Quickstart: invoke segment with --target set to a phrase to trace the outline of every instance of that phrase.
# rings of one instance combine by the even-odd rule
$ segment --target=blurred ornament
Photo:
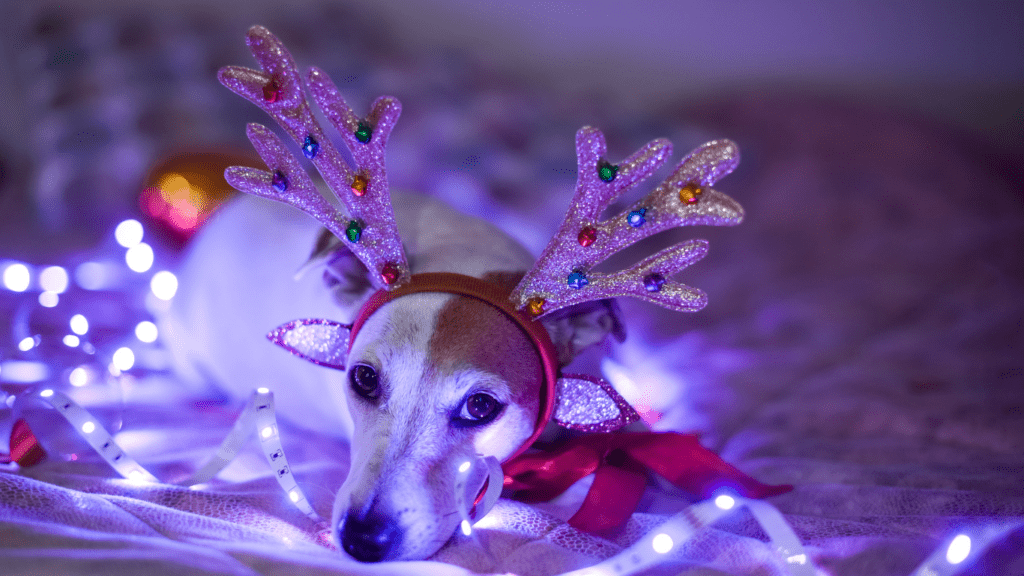
[[[258,163],[252,156],[239,153],[209,152],[186,152],[169,157],[152,168],[139,199],[143,212],[161,225],[176,238],[183,241],[189,239],[220,205],[237,193],[226,183],[223,176],[224,170],[231,165],[254,165]]]

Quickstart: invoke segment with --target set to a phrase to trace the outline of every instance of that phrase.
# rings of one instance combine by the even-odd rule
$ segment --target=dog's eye
[[[368,399],[375,399],[380,395],[379,386],[379,381],[377,373],[372,367],[362,364],[356,364],[349,372],[349,377],[350,383],[354,391],[361,396]]]
[[[476,426],[488,423],[496,417],[503,407],[501,403],[491,395],[482,392],[478,392],[469,396],[464,403],[456,420],[462,425]]]

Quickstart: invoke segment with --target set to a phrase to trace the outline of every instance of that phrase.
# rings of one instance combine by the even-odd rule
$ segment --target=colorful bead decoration
[[[352,193],[356,196],[363,196],[366,191],[368,183],[368,179],[364,176],[360,174],[356,174],[353,178],[351,185],[351,189]]]
[[[288,180],[286,176],[279,170],[275,170],[274,174],[273,172],[272,184],[278,191],[283,192],[287,190],[288,186]]]
[[[641,209],[632,211],[628,213],[627,220],[628,224],[634,228],[638,228],[646,222],[645,215],[647,208],[641,208]]]
[[[399,278],[401,274],[401,271],[397,264],[393,262],[387,262],[383,267],[380,274],[381,278],[385,284],[390,285],[396,282]]]
[[[656,292],[660,291],[666,280],[660,273],[651,273],[643,278],[643,282],[646,290],[649,292]]]
[[[703,189],[695,184],[688,184],[679,190],[679,195],[680,201],[686,204],[695,204],[699,201],[699,197],[703,194]]]
[[[598,175],[601,180],[605,182],[610,182],[614,180],[619,169],[618,165],[613,165],[605,161],[601,161],[598,166]]]
[[[307,135],[302,146],[303,155],[308,159],[313,159],[319,151],[320,147],[316,140],[311,135]]]
[[[357,129],[354,134],[357,140],[362,143],[367,143],[370,141],[372,134],[372,129],[367,123],[363,122],[359,122]]]
[[[582,229],[579,233],[577,238],[580,245],[584,247],[587,247],[591,245],[596,241],[597,235],[596,229],[588,226]]]
[[[281,96],[281,89],[276,79],[271,79],[268,83],[263,86],[263,93],[264,101],[268,103],[274,103],[280,100]]]
[[[584,272],[580,271],[574,271],[568,275],[567,282],[568,286],[575,289],[580,289],[589,284],[589,282]]]
[[[351,220],[348,224],[345,231],[347,239],[351,242],[354,243],[358,242],[361,237],[362,232],[363,228],[360,223],[356,220]]]
[[[528,299],[526,307],[528,312],[534,317],[538,316],[542,314],[544,310],[545,299],[538,297],[532,297]]]

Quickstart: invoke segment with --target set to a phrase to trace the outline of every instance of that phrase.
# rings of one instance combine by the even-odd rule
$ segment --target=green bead
[[[601,162],[598,167],[598,174],[600,179],[605,182],[611,182],[615,178],[619,168],[617,165],[613,165],[607,162]]]
[[[345,232],[347,237],[349,241],[353,243],[357,243],[361,236],[362,231],[362,227],[357,220],[353,220],[348,223]]]
[[[355,132],[355,136],[358,141],[362,143],[368,143],[372,135],[372,130],[370,126],[364,122],[359,122],[357,129]]]

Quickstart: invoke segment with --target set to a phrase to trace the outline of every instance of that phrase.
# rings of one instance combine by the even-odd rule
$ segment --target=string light
[[[81,428],[84,433],[89,434],[95,431],[96,427],[95,423],[91,421],[87,421],[82,424]]]
[[[134,331],[136,336],[141,342],[148,343],[152,343],[156,341],[158,337],[158,330],[156,325],[150,321],[142,321],[137,324]]]
[[[152,267],[154,260],[154,254],[152,249],[148,244],[140,242],[126,251],[125,258],[127,264],[130,269],[136,272],[141,273],[148,271]]]
[[[100,290],[105,288],[111,281],[112,274],[105,265],[97,262],[87,261],[76,267],[74,275],[76,283],[85,290]]]
[[[40,293],[38,300],[41,306],[49,308],[53,308],[57,305],[59,301],[59,297],[57,293],[49,291],[45,291]]]
[[[115,239],[118,244],[126,248],[131,248],[141,243],[144,234],[144,230],[141,223],[134,219],[130,219],[120,222],[115,229]]]
[[[665,533],[659,533],[652,539],[652,547],[655,552],[659,554],[666,554],[674,547],[674,543],[671,537]]]
[[[130,348],[122,347],[115,351],[112,357],[112,365],[122,372],[129,370],[134,366],[135,358],[133,351]]]
[[[26,352],[32,349],[36,345],[34,337],[26,337],[19,342],[18,347],[22,352]]]
[[[8,266],[4,269],[3,276],[3,283],[6,288],[14,292],[23,292],[28,289],[31,280],[28,268],[24,264],[16,263]]]
[[[178,287],[178,282],[176,276],[172,273],[168,271],[160,271],[155,274],[151,280],[150,284],[151,290],[156,297],[162,300],[171,300],[174,296]]]
[[[465,461],[460,465],[458,469],[460,473],[464,473],[468,471],[470,469],[471,465],[470,461]]]
[[[78,335],[83,335],[87,333],[89,329],[89,324],[87,319],[81,314],[76,314],[70,319],[69,324],[72,331],[73,332]]]
[[[466,519],[461,522],[461,530],[464,535],[469,536],[472,534],[472,528],[470,524]]]
[[[951,542],[946,553],[946,560],[951,564],[960,564],[969,556],[971,549],[971,541],[970,537],[964,534],[959,534]]]
[[[733,508],[736,502],[734,498],[728,495],[723,494],[716,497],[714,501],[716,506],[724,510],[728,510]]]
[[[67,346],[73,348],[79,346],[80,342],[80,338],[77,336],[72,334],[68,334],[63,337],[63,343]]]
[[[85,386],[89,380],[89,374],[86,368],[80,366],[71,371],[69,375],[69,383],[73,386],[78,387]]]
[[[65,292],[69,284],[69,279],[67,271],[63,267],[57,266],[49,266],[41,271],[39,277],[39,282],[40,286],[44,291],[59,294]]]

